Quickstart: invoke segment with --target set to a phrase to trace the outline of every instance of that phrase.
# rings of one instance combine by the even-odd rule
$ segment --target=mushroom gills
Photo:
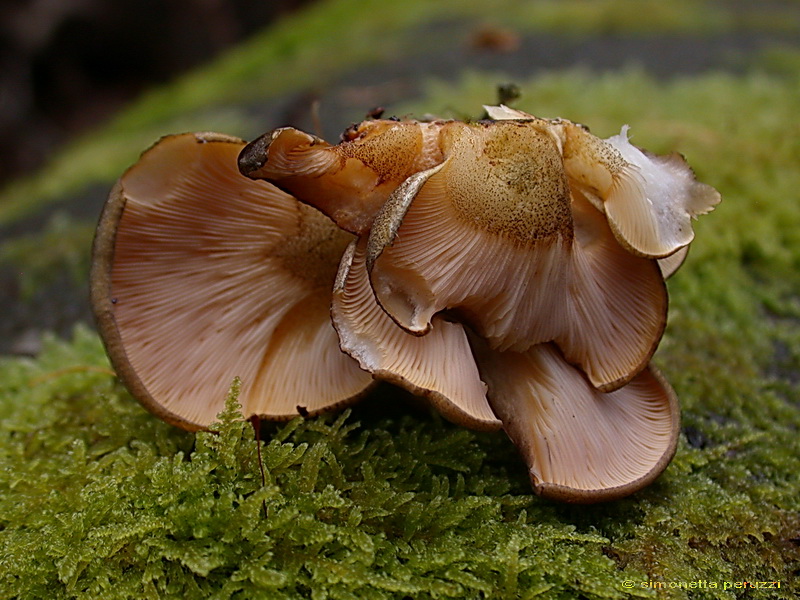
[[[333,295],[332,312],[333,323],[339,335],[342,350],[358,360],[360,366],[378,378],[398,385],[413,393],[428,399],[445,417],[454,422],[477,430],[497,430],[500,426],[486,399],[485,386],[480,378],[462,325],[436,316],[430,332],[423,337],[411,335],[396,325],[378,305],[369,282],[366,266],[366,237],[357,242],[352,242],[343,256]]]
[[[621,498],[651,483],[668,465],[676,449],[679,430],[679,410],[676,395],[660,374],[652,367],[646,368],[625,386],[613,392],[605,393],[593,389],[578,370],[568,364],[552,344],[538,345],[523,353],[493,351],[476,336],[471,336],[481,375],[487,383],[490,404],[502,422],[505,430],[526,461],[534,490],[544,497],[572,503],[590,503]]]
[[[206,428],[221,410],[228,387],[235,376],[242,378],[241,402],[244,414],[285,420],[298,414],[298,405],[311,414],[357,400],[373,383],[351,358],[339,352],[336,333],[329,320],[329,299],[339,257],[352,237],[334,226],[326,217],[268,184],[240,176],[236,159],[245,142],[225,136],[206,133],[165,137],[124,174],[107,201],[95,241],[92,276],[92,301],[101,334],[115,369],[137,399],[165,420],[188,429]],[[297,365],[316,365],[311,373]]]
[[[375,220],[378,226],[370,233],[368,263],[371,281],[379,303],[401,327],[414,334],[425,335],[435,314],[448,309],[469,324],[496,349],[522,351],[539,343],[555,341],[569,361],[584,370],[594,386],[607,392],[625,384],[647,365],[664,330],[667,305],[666,289],[655,261],[630,254],[619,244],[602,215],[580,193],[572,193],[565,184],[556,141],[548,141],[547,132],[514,121],[499,128],[462,127],[453,131],[446,162],[400,189],[404,195],[396,203],[403,210],[394,210],[391,201]],[[527,156],[531,143],[537,143],[541,150],[533,160]],[[503,163],[503,170],[491,167]]]

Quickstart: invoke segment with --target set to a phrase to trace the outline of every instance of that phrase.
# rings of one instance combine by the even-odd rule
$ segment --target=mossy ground
[[[800,142],[800,53],[789,47],[756,56],[742,74],[714,73],[658,80],[637,68],[608,73],[569,70],[517,80],[524,94],[516,106],[543,117],[561,116],[585,123],[604,138],[629,123],[634,142],[655,152],[682,151],[701,179],[722,191],[723,204],[696,224],[697,239],[683,268],[670,281],[670,324],[655,361],[676,388],[683,408],[683,434],[676,458],[657,483],[625,500],[587,508],[558,505],[532,497],[521,461],[501,434],[475,434],[408,407],[388,389],[350,412],[266,427],[262,449],[263,481],[252,427],[238,420],[232,393],[216,433],[187,434],[161,423],[138,406],[114,379],[95,333],[80,327],[71,341],[50,340],[36,359],[6,358],[0,366],[0,598],[679,598],[795,598],[800,560]],[[229,90],[201,110],[192,104],[186,114],[241,120],[227,93],[239,83],[228,61],[143,101],[94,140],[81,141],[77,158],[65,152],[59,165],[72,164],[70,189],[119,174],[121,155],[101,151],[106,143],[130,153],[145,148],[158,134],[182,129],[174,117],[156,112],[190,85]],[[475,71],[455,81],[430,81],[415,100],[389,108],[394,113],[476,115],[479,104],[492,102],[500,75]],[[700,9],[716,31],[734,26],[719,3],[676,4],[655,14],[666,28],[691,29]],[[625,30],[625,2],[597,2],[593,23]],[[554,22],[587,3],[539,3]],[[347,1],[322,6],[341,20],[359,15]],[[314,48],[279,52],[271,60],[316,57]],[[780,588],[725,588],[726,583],[780,582]],[[6,206],[14,207],[20,189],[46,185],[28,183],[8,191]],[[109,163],[80,171],[93,153],[100,153]],[[258,61],[241,63],[250,87]],[[322,13],[312,13],[307,26],[323,27]],[[126,138],[137,127],[152,139]],[[364,20],[353,20],[358,31],[371,31]],[[763,21],[776,30],[786,26],[776,19]]]

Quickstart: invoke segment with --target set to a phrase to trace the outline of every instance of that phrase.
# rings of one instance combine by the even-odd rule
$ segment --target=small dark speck
[[[297,405],[296,408],[297,411],[300,415],[301,416],[305,418],[309,416],[309,412],[307,408],[305,406]]]
[[[683,432],[689,445],[694,448],[701,449],[705,448],[709,445],[709,441],[702,431],[693,426],[690,425],[683,428]]]
[[[111,298],[111,302],[112,304],[116,304],[118,301],[118,299],[114,297],[115,298]]]

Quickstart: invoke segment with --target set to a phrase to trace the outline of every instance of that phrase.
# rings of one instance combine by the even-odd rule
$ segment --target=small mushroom
[[[115,369],[135,397],[162,419],[190,430],[207,427],[220,411],[229,383],[238,375],[244,383],[240,399],[244,414],[284,420],[302,413],[312,414],[355,401],[372,385],[372,378],[338,348],[338,339],[330,321],[330,296],[340,256],[353,237],[334,226],[326,217],[271,185],[243,177],[237,170],[237,156],[245,145],[241,140],[217,134],[201,133],[166,137],[143,155],[116,183],[102,214],[95,239],[91,280],[92,304],[104,343]]]
[[[487,402],[485,386],[481,379],[463,326],[438,315],[433,318],[433,326],[429,334],[423,337],[411,335],[396,325],[378,305],[369,282],[366,266],[366,237],[357,242],[352,242],[343,256],[333,293],[332,314],[333,322],[339,336],[342,349],[358,361],[361,367],[377,378],[391,382],[429,400],[445,417],[454,422],[477,430],[497,430],[501,425]]]

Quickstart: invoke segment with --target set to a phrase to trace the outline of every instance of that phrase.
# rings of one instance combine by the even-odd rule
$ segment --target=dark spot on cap
[[[263,167],[267,161],[267,150],[272,140],[272,133],[266,133],[248,144],[240,153],[238,159],[238,167],[241,174],[245,176],[249,176]]]
[[[354,123],[344,130],[340,137],[340,142],[347,142],[352,141],[359,137],[360,133],[359,129],[361,125]]]

